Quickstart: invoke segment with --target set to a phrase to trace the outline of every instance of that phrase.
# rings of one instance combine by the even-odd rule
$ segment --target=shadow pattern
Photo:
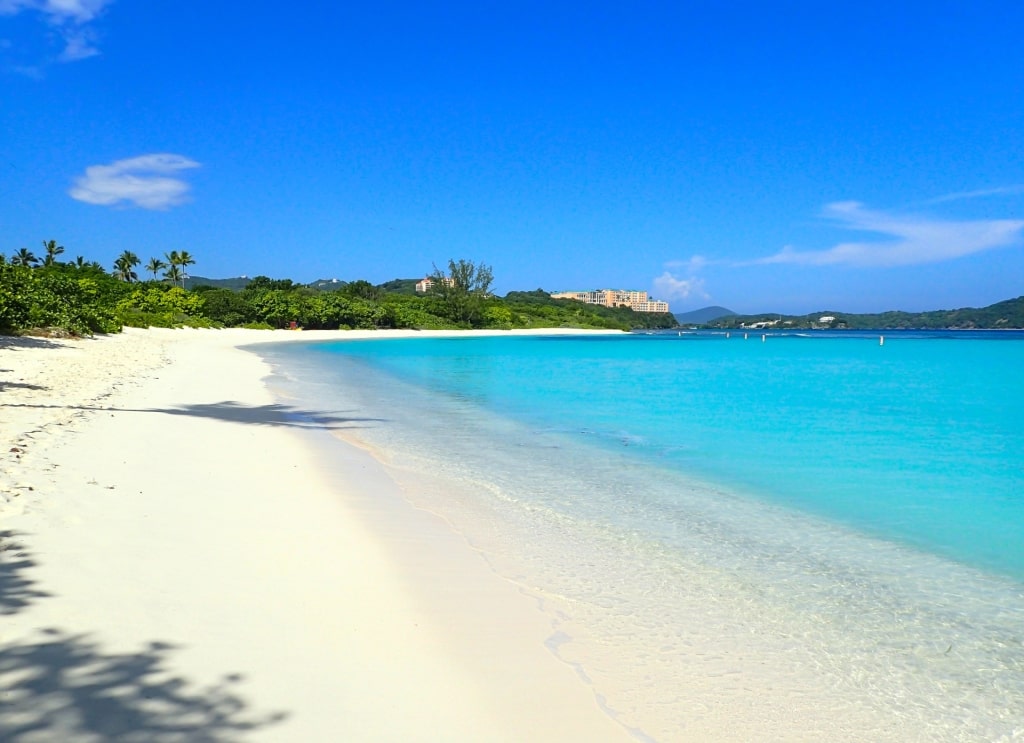
[[[239,740],[243,734],[281,722],[287,713],[254,715],[232,687],[243,679],[238,675],[228,675],[209,687],[198,687],[166,671],[167,655],[175,646],[155,641],[135,653],[108,654],[86,635],[72,635],[53,629],[44,630],[38,642],[0,649],[0,740],[16,743],[35,741],[117,741],[121,743],[225,743]]]
[[[44,598],[50,595],[35,588],[35,582],[27,576],[28,571],[35,566],[35,562],[19,541],[14,531],[0,531],[0,616],[13,614],[24,609],[37,599]]]
[[[62,344],[41,337],[15,336],[0,335],[0,350],[15,349],[31,349],[64,348]]]
[[[340,415],[335,412],[309,410],[281,404],[247,405],[232,401],[225,401],[217,403],[188,405],[168,408],[110,408],[91,406],[66,406],[35,404],[0,404],[0,407],[19,408],[71,409],[112,413],[124,412],[139,413],[152,413],[213,419],[242,424],[330,430],[363,427],[358,424],[384,421],[386,419]]]
[[[189,405],[172,408],[152,408],[133,412],[148,412],[216,419],[236,423],[303,428],[318,428],[329,429],[354,427],[353,423],[382,422],[379,418],[356,417],[340,415],[335,412],[306,410],[287,405],[275,404],[252,406],[230,401],[224,401],[218,403]]]
[[[0,392],[3,392],[5,389],[10,388],[26,389],[40,391],[44,391],[49,389],[49,387],[29,383],[17,382],[10,382],[0,379]]]

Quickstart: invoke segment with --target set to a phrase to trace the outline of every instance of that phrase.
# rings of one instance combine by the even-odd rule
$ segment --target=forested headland
[[[552,298],[545,291],[511,292],[501,299],[490,292],[493,277],[488,266],[464,260],[450,260],[446,270],[434,268],[430,292],[415,293],[416,279],[398,279],[376,285],[365,280],[302,282],[258,276],[249,280],[209,281],[189,277],[186,270],[197,261],[185,250],[150,259],[140,273],[141,259],[129,250],[120,255],[110,271],[80,256],[72,261],[61,260],[65,248],[52,241],[44,241],[41,258],[25,248],[10,256],[0,255],[0,334],[87,334],[119,332],[122,327],[218,327],[341,329],[404,328],[425,329],[479,328],[514,329],[561,327],[603,329],[668,328],[677,326],[672,314],[637,313],[625,307],[608,308]]]
[[[825,328],[858,330],[895,329],[1024,329],[1024,296],[979,308],[965,308],[919,312],[892,311],[872,314],[862,314],[833,311],[825,311],[799,316],[775,314],[751,315],[730,315],[707,323],[707,327],[727,329],[737,329],[745,327],[765,327],[803,329]]]

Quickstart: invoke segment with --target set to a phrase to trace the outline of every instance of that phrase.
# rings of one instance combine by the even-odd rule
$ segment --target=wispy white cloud
[[[56,28],[64,42],[64,49],[56,59],[62,62],[76,61],[97,55],[99,51],[95,44],[95,33],[89,24],[96,19],[113,0],[0,0],[0,15],[14,15],[24,11],[30,11],[40,13],[49,25]]]
[[[1024,229],[1024,220],[943,220],[925,216],[891,214],[883,211],[866,209],[861,203],[851,201],[829,204],[825,210],[826,216],[839,223],[842,228],[859,232],[873,233],[884,237],[878,241],[845,242],[824,250],[803,251],[787,246],[774,255],[753,261],[758,264],[849,265],[870,267],[890,267],[940,262],[1020,242]]]
[[[927,200],[922,204],[929,205],[987,197],[1019,194],[1024,193],[1024,185],[1012,185],[1008,186],[952,193]]]
[[[114,0],[0,0],[0,14],[14,15],[24,10],[35,10],[47,16],[49,20],[59,23],[67,22],[86,23],[97,17],[107,5],[111,4]]]
[[[65,34],[65,47],[57,60],[63,62],[70,62],[88,58],[100,54],[99,50],[94,44],[94,35],[90,29],[82,28]]]
[[[163,210],[187,202],[189,183],[173,175],[182,171],[200,167],[199,163],[181,155],[161,153],[144,155],[114,162],[108,165],[96,165],[86,168],[84,175],[78,177],[69,192],[71,198],[91,204],[110,206],[126,203],[146,209]]]
[[[693,297],[709,299],[709,295],[705,289],[705,280],[697,275],[698,271],[707,264],[706,258],[696,255],[687,261],[670,261],[665,264],[667,270],[660,276],[655,278],[652,283],[657,296],[667,301],[676,300],[683,300]],[[680,276],[680,269],[684,269],[684,278]]]
[[[706,266],[710,262],[703,256],[699,255],[695,255],[687,260],[674,260],[668,261],[663,265],[668,269],[685,269],[688,273],[692,274],[696,273]]]

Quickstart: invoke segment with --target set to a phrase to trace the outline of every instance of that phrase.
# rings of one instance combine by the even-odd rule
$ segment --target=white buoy
[[[882,346],[883,346],[885,341],[884,336],[880,336],[879,339],[879,345]]]
[[[766,334],[762,334],[762,342],[766,342]]]
[[[747,340],[748,338],[748,334],[746,333],[744,333],[744,340]]]
[[[726,334],[726,338],[729,339],[731,336],[731,334],[727,332]]]

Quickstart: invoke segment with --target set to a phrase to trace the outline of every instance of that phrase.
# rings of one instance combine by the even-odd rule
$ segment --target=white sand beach
[[[270,331],[127,330],[123,335],[81,340],[0,339],[0,739],[16,741],[630,741],[630,733],[605,713],[584,679],[544,647],[552,629],[533,601],[500,577],[441,520],[410,507],[382,468],[365,452],[349,446],[340,460],[325,463],[307,439],[311,424],[275,402],[263,381],[269,368],[237,345],[262,341],[307,340],[329,334]]]

